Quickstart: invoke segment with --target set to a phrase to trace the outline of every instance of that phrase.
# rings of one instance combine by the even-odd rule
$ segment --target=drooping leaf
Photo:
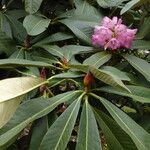
[[[119,5],[123,2],[127,0],[96,0],[99,5],[104,8],[110,7],[114,7]]]
[[[128,11],[130,9],[140,1],[141,0],[132,0],[128,2],[123,8],[120,13],[121,15]]]
[[[56,150],[65,149],[69,140],[70,137],[76,120],[80,106],[80,101],[81,103],[82,94],[78,99],[71,104],[67,109],[53,124],[48,131],[44,137],[39,149],[42,150],[47,150],[51,149],[52,150]]]
[[[65,19],[61,20],[60,21],[60,22],[66,25],[78,38],[90,45],[91,45],[91,36],[93,31],[93,27],[98,24],[99,20],[98,22],[98,18],[97,18],[93,16],[94,17],[84,16],[71,16]]]
[[[5,33],[8,37],[12,39],[13,36],[12,33],[11,27],[9,21],[4,13],[0,13],[0,27],[1,31]]]
[[[2,149],[9,146],[11,144],[11,140],[24,128],[31,122],[49,113],[50,112],[60,104],[69,100],[73,100],[80,96],[82,92],[83,91],[70,91],[72,92],[67,92],[48,99],[46,99],[42,97],[27,101],[19,106],[13,117],[10,120],[4,127],[0,129],[0,148]]]
[[[18,106],[23,98],[24,94],[25,94],[41,85],[42,84],[45,82],[39,78],[25,77],[19,77],[17,78],[11,78],[3,80],[0,81],[0,119],[0,127],[1,127],[11,118],[13,114],[16,110]]]
[[[150,49],[150,41],[141,40],[137,40],[133,42],[132,48],[135,49],[145,50]]]
[[[135,100],[136,101],[138,101],[144,103],[150,103],[150,96],[149,92],[150,94],[150,89],[148,88],[143,87],[139,86],[134,86],[131,85],[127,86],[128,88],[131,92],[132,93],[129,93],[125,91],[120,89],[116,89],[112,87],[103,87],[99,89],[105,92],[112,93],[120,95],[129,97]]]
[[[27,15],[29,16],[26,16],[23,22],[23,26],[24,26],[28,34],[34,36],[39,34],[45,31],[49,25],[50,23],[50,19],[45,19],[39,16],[31,15]]]
[[[74,45],[66,45],[60,48],[62,49],[62,50],[65,58],[69,60],[73,57],[71,56],[77,55],[75,54],[80,54],[84,53],[82,54],[86,53],[93,52],[93,47],[88,46]]]
[[[67,78],[75,78],[82,77],[85,75],[83,73],[77,72],[73,72],[69,71],[67,72],[58,74],[51,77],[50,79],[57,78],[64,78],[62,79]]]
[[[146,17],[144,20],[143,24],[141,26],[137,35],[137,37],[138,39],[142,39],[145,38],[146,36],[149,35],[149,32],[150,32],[150,17]],[[145,44],[143,43],[143,44]],[[144,45],[143,46],[144,46]]]
[[[41,142],[48,129],[48,121],[47,116],[45,116],[35,121],[32,129],[32,134],[30,143],[29,150],[31,150],[38,149]]]
[[[54,67],[50,64],[38,61],[32,61],[24,59],[1,59],[0,62],[0,68],[10,68],[20,66],[29,66],[44,67]]]
[[[12,16],[7,14],[6,12],[5,15],[6,19],[7,17],[8,23],[9,23],[11,27],[11,31],[14,37],[20,40],[20,41],[24,41],[25,38],[27,34],[25,28],[24,28],[22,23],[17,20],[17,19]]]
[[[150,82],[150,64],[146,61],[135,56],[131,55],[127,55],[129,54],[125,55],[124,54],[124,58],[138,71]]]
[[[94,109],[95,116],[100,128],[101,128],[103,133],[106,138],[107,143],[109,148],[111,149],[120,150],[127,150],[131,149],[133,150],[137,150],[137,149],[131,138],[125,133],[113,119],[104,113],[96,109]]]
[[[0,32],[0,53],[3,52],[9,55],[13,53],[16,49],[16,43],[3,32]]]
[[[36,13],[40,7],[41,4],[43,0],[25,0],[25,10],[30,14]]]
[[[86,100],[84,104],[81,116],[79,128],[78,135],[76,150],[89,150],[93,149],[96,150],[100,150],[102,149],[100,139],[99,133],[97,125],[95,118],[95,117],[92,110],[90,105],[89,104],[87,100]]]
[[[116,78],[121,79],[119,80],[130,81],[130,79],[125,72],[121,71],[118,69],[114,67],[110,66],[104,66],[104,68],[103,66],[101,70],[103,70],[108,72],[116,76]]]
[[[53,123],[57,118],[57,115],[55,111],[52,111],[52,112],[45,116],[36,120],[37,121],[34,121],[32,129],[31,133],[32,132],[30,143],[29,150],[31,150],[38,149],[42,140],[44,136],[48,130],[48,129]]]
[[[73,36],[69,34],[61,32],[56,32],[58,33],[52,34],[52,35],[47,37],[47,38],[41,40],[33,45],[34,47],[38,47],[39,46],[40,47],[42,45],[49,44],[49,43],[61,41],[71,39],[73,38]]]
[[[60,58],[64,58],[63,52],[61,48],[56,45],[41,45],[40,47],[44,49],[51,54],[55,56],[58,56]]]
[[[93,5],[92,7],[93,1],[90,3],[90,1],[86,0],[74,0],[76,8],[74,12],[76,15],[85,15],[89,16],[87,15],[99,16],[100,20],[101,19],[103,15],[102,16],[102,12],[101,14],[100,11],[98,11]]]
[[[96,98],[100,100],[100,101],[105,107],[106,108],[113,118],[118,124],[131,138],[134,142],[137,147],[138,150],[148,150],[150,146],[150,134],[147,132],[132,119],[126,114],[116,106],[107,100],[94,94],[90,94],[92,95]]]
[[[129,93],[129,90],[120,79],[121,78],[119,78],[110,72],[94,68],[95,67],[90,67],[90,70],[94,77],[98,79],[107,84],[117,88],[118,86],[118,88],[122,88],[128,91]]]
[[[94,66],[94,67],[98,68],[105,63],[111,58],[111,54],[104,52],[99,52],[91,56],[85,60],[84,60],[83,64],[88,65]]]

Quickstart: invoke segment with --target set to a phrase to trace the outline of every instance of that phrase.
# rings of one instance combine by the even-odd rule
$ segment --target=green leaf
[[[142,39],[149,35],[150,29],[150,17],[146,17],[144,20],[144,21],[139,30],[137,36],[136,34],[136,38],[141,39]],[[143,46],[144,46],[144,45],[143,44]]]
[[[23,22],[23,26],[24,26],[28,34],[34,36],[39,34],[45,31],[48,27],[50,23],[50,19],[45,19],[39,16],[31,15],[27,15],[29,16],[26,16]]]
[[[77,99],[79,100],[74,101],[67,109],[53,124],[48,131],[44,137],[39,149],[42,150],[50,150],[48,149],[54,150],[58,150],[62,149],[62,150],[66,148],[68,142],[70,137],[76,120],[80,106],[81,99],[83,95],[82,95]]]
[[[3,52],[7,54],[8,55],[12,54],[16,49],[16,43],[9,37],[3,32],[0,32],[0,52]]]
[[[112,87],[104,87],[100,88],[100,90],[106,92],[116,94],[123,96],[126,96],[131,98],[135,100],[136,101],[138,101],[144,103],[150,103],[150,96],[149,92],[150,94],[150,89],[148,88],[143,87],[139,86],[134,86],[130,85],[126,87],[132,92],[130,93],[129,93],[125,91],[120,89],[116,89]]]
[[[131,138],[124,132],[114,120],[104,113],[98,110],[94,109],[95,116],[100,128],[102,129],[102,133],[103,132],[107,142],[108,146],[109,149],[120,150],[137,150],[137,149]]]
[[[74,38],[73,37],[73,36],[69,34],[61,32],[56,32],[58,33],[52,34],[52,35],[47,37],[47,38],[41,40],[33,45],[35,47],[39,47],[37,46],[41,47],[39,46],[47,44],[54,42],[62,41],[70,39]]]
[[[44,136],[48,130],[48,129],[53,123],[57,118],[57,114],[56,114],[55,110],[53,111],[47,115],[34,121],[32,127],[32,129],[30,130],[32,134],[31,137],[30,143],[29,150],[32,150],[39,149],[40,144]]]
[[[60,58],[64,58],[63,52],[61,48],[56,45],[41,45],[40,47],[44,49],[51,54],[55,56],[58,56]]]
[[[135,49],[145,50],[150,49],[150,41],[141,40],[137,40],[133,42],[132,48]]]
[[[61,73],[53,76],[49,79],[58,78],[64,78],[62,79],[69,78],[75,78],[82,77],[85,75],[83,73],[75,72],[68,71],[68,72]]]
[[[125,55],[124,54],[124,58],[138,71],[150,82],[150,64],[146,61],[135,56],[131,55],[127,55],[129,54]]]
[[[21,66],[29,66],[44,67],[54,67],[50,64],[38,61],[32,61],[24,59],[1,59],[0,62],[0,68],[9,68]]]
[[[98,24],[98,18],[94,16],[93,17],[85,16],[72,16],[74,15],[71,16],[66,19],[65,19],[58,21],[66,25],[78,38],[90,45],[91,45],[91,36],[93,31],[93,27]]]
[[[73,64],[69,66],[72,67],[70,68],[77,70],[77,71],[81,71],[85,73],[87,73],[88,70],[89,72],[89,66],[87,65],[77,64]]]
[[[8,21],[8,22],[11,27],[11,32],[12,32],[14,37],[22,41],[24,41],[25,38],[27,34],[25,28],[24,28],[22,23],[17,20],[17,19],[10,15],[6,13],[5,12],[5,16]]]
[[[100,16],[98,17],[102,18],[102,15],[99,10],[98,10],[92,5],[93,3],[93,1],[91,1],[91,4],[89,0],[74,0],[76,8],[74,12],[74,14],[79,15],[85,15],[90,16],[88,15],[92,16],[90,15],[95,16]]]
[[[7,147],[11,144],[11,139],[13,138],[21,132],[23,128],[25,128],[28,124],[37,119],[40,118],[49,113],[60,104],[69,100],[74,100],[81,95],[82,91],[70,91],[72,92],[67,92],[48,99],[42,98],[44,97],[34,99],[29,101],[27,101],[19,106],[17,110],[13,116],[10,120],[4,127],[0,129],[0,149]]]
[[[32,130],[32,134],[30,143],[29,150],[31,150],[38,149],[41,142],[48,129],[48,120],[46,115],[45,117],[43,117],[39,119],[34,122]]]
[[[134,6],[139,2],[141,1],[139,0],[132,0],[127,3],[125,5],[121,11],[120,13],[121,15],[128,11],[130,9]]]
[[[0,119],[1,117],[0,124],[0,128],[10,119],[16,110],[18,106],[23,98],[24,94],[25,94],[34,89],[38,87],[44,83],[44,81],[39,78],[25,77],[20,77],[16,78],[12,78],[6,79],[0,81]]]
[[[104,8],[111,7],[116,7],[122,3],[123,2],[127,0],[96,0],[99,5]]]
[[[99,52],[91,56],[85,60],[84,60],[83,64],[88,65],[95,66],[93,67],[98,68],[108,61],[110,60],[111,56],[112,55],[106,52]]]
[[[36,13],[40,7],[41,4],[43,0],[25,0],[25,10],[30,14]]]
[[[90,94],[92,95],[96,98],[100,100],[100,101],[105,107],[114,119],[118,124],[131,138],[134,142],[138,149],[139,150],[148,150],[150,146],[150,134],[147,133],[149,132],[147,132],[132,119],[126,114],[121,110],[113,104],[105,99],[94,94]]]
[[[6,16],[5,14],[0,12],[0,27],[1,31],[5,33],[8,37],[12,39],[13,35],[12,37],[12,32],[11,27],[9,21]]]
[[[84,104],[81,116],[79,128],[78,135],[76,150],[93,150],[91,149],[98,150],[102,150],[99,133],[97,125],[95,118],[95,117],[91,108],[87,100],[86,100]]]
[[[118,69],[114,67],[110,66],[104,66],[104,68],[103,66],[101,70],[103,70],[108,72],[116,76],[116,78],[121,79],[119,80],[130,81],[130,79],[125,72],[121,71]]]
[[[74,45],[66,45],[60,48],[62,49],[62,50],[65,58],[69,60],[73,57],[71,56],[77,55],[75,54],[80,54],[84,53],[82,54],[86,53],[93,52],[93,47],[88,46]]]
[[[128,91],[129,93],[129,90],[120,79],[121,78],[119,78],[110,72],[94,68],[95,67],[90,67],[90,69],[91,73],[95,76],[94,77],[100,80],[105,83],[114,87],[122,88]]]

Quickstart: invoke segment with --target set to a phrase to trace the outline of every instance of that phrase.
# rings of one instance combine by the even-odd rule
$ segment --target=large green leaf
[[[89,104],[87,100],[86,100],[84,104],[81,116],[79,128],[78,135],[76,150],[90,150],[94,149],[95,150],[100,150],[102,149],[100,139],[99,133],[97,125],[95,118],[95,117],[92,110],[90,105]]]
[[[0,81],[0,119],[0,127],[2,127],[12,116],[14,112],[15,112],[23,97],[23,95],[34,89],[38,87],[44,83],[44,81],[39,78],[25,77],[20,77],[16,78],[12,78],[6,79]]]
[[[83,95],[81,95],[78,99],[71,104],[67,109],[53,124],[48,131],[44,137],[39,149],[42,150],[50,150],[48,149],[55,150],[62,150],[66,148],[68,142],[70,137],[76,120],[80,106],[81,99]]]
[[[139,2],[141,1],[139,0],[132,0],[127,3],[126,4],[123,8],[120,13],[121,15],[128,11],[129,10]]]
[[[43,0],[25,0],[25,10],[30,14],[36,13],[40,7],[41,4]]]
[[[150,82],[150,64],[146,61],[135,56],[131,55],[127,55],[129,54],[125,55],[124,54],[124,58],[138,71]]]
[[[27,15],[29,16],[26,16],[23,22],[23,25],[27,31],[28,34],[33,36],[36,35],[37,35],[45,31],[48,27],[50,23],[50,19],[45,19],[39,16],[31,15]]]
[[[130,79],[125,72],[121,71],[118,69],[114,67],[110,66],[104,66],[104,68],[103,66],[101,70],[103,70],[108,72],[116,76],[116,78],[121,79],[119,80],[130,81]]]
[[[132,48],[135,49],[145,50],[150,49],[150,41],[142,40],[137,40],[133,42]]]
[[[91,2],[90,4],[90,0],[74,0],[76,7],[75,11],[74,12],[75,14],[80,15],[88,15],[86,16],[90,15],[91,16],[92,15],[99,16],[100,20],[102,18],[102,14],[99,12],[101,11],[99,11],[94,7],[93,7],[92,3],[93,5],[93,1],[91,0]]]
[[[75,78],[82,77],[85,75],[83,73],[77,72],[67,71],[69,72],[66,72],[55,75],[51,77],[50,76],[50,80],[54,78],[64,78],[62,79],[69,78]],[[49,79],[48,78],[48,80],[49,80]]]
[[[4,15],[8,22],[11,28],[12,35],[16,38],[22,41],[24,41],[25,38],[27,34],[25,28],[24,28],[22,23],[17,20],[12,14],[6,12]],[[4,22],[4,27],[6,25]]]
[[[94,111],[96,117],[97,123],[98,121],[99,126],[102,130],[102,133],[103,131],[105,138],[106,136],[106,139],[109,149],[120,150],[137,150],[137,149],[131,138],[125,133],[113,119],[104,113],[96,109]]]
[[[29,149],[30,150],[38,149],[41,142],[48,129],[49,125],[48,127],[48,120],[47,116],[45,116],[35,121],[33,125],[31,139]]]
[[[93,67],[90,67],[90,70],[91,72],[94,76],[96,78],[107,84],[108,84],[114,87],[122,88],[128,91],[129,91],[129,90],[120,79],[121,78],[119,78],[110,72],[103,70],[97,69]]]
[[[10,54],[11,54],[15,51],[16,47],[16,43],[9,37],[3,32],[0,32],[0,53],[3,52],[9,55]]]
[[[144,20],[143,24],[141,26],[137,35],[137,38],[140,39],[145,38],[148,34],[149,36],[150,28],[150,17],[146,17]]]
[[[150,103],[150,89],[148,88],[138,86],[134,86],[130,85],[126,87],[128,87],[128,89],[132,92],[130,93],[129,93],[125,91],[120,89],[116,89],[112,87],[104,87],[100,88],[100,90],[105,92],[112,93],[120,95],[125,96],[132,98],[137,101],[144,103]]]
[[[38,61],[32,61],[24,59],[1,59],[0,62],[0,68],[9,68],[21,66],[29,66],[44,67],[54,67],[50,64]]]
[[[94,94],[90,94],[101,101],[100,102],[105,106],[105,107],[114,119],[118,124],[131,138],[134,142],[138,149],[139,150],[148,150],[150,146],[150,134],[147,132],[132,119],[126,114],[121,110],[113,104],[107,100]]]
[[[62,49],[62,50],[65,58],[69,60],[73,57],[71,56],[77,55],[75,54],[79,54],[93,52],[93,47],[88,46],[74,45],[66,45],[60,48]]]
[[[61,32],[56,32],[58,33],[52,34],[52,35],[47,37],[47,38],[41,40],[33,45],[34,47],[38,47],[39,46],[40,48],[41,45],[48,44],[54,42],[62,41],[73,38],[73,36],[69,34]]]
[[[11,27],[7,18],[4,13],[1,13],[0,11],[0,27],[1,31],[5,33],[8,37],[12,39],[13,35],[12,37],[12,32]]]
[[[104,8],[117,6],[121,4],[123,2],[127,0],[96,0],[99,5]]]
[[[4,127],[0,129],[0,149],[7,147],[11,144],[11,139],[13,138],[20,133],[22,129],[26,127],[29,123],[49,113],[50,112],[60,104],[66,101],[75,99],[81,95],[82,91],[70,91],[72,92],[67,92],[48,99],[44,99],[43,97],[34,99],[29,101],[27,101],[19,106],[19,107],[12,118],[10,120]]]
[[[112,55],[106,52],[99,52],[95,54],[94,54],[85,60],[84,60],[83,64],[88,65],[94,66],[94,67],[98,68],[105,63],[110,60],[111,56]]]
[[[93,27],[99,23],[97,22],[99,22],[97,17],[93,16],[94,17],[84,16],[72,16],[74,15],[70,16],[66,19],[60,20],[60,22],[66,25],[77,37],[85,42],[90,45],[91,45],[91,36],[93,31]]]
[[[35,121],[34,122],[31,129],[32,130],[31,133],[32,133],[30,143],[29,150],[32,150],[39,149],[40,144],[44,136],[48,130],[49,128],[57,118],[57,113],[54,111],[53,111],[47,115],[43,117],[38,119]]]
[[[63,52],[61,48],[56,45],[41,45],[40,47],[44,49],[51,54],[55,56],[58,56],[60,58],[64,58]]]

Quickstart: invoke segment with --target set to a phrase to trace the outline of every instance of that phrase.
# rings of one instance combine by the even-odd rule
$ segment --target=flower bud
[[[93,76],[89,71],[85,76],[83,81],[85,86],[88,87],[90,87],[92,85],[93,81]]]

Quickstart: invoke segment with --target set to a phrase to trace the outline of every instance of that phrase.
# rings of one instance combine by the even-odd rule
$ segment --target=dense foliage
[[[150,104],[150,58],[149,54],[150,46],[150,4],[149,0],[21,0],[1,0],[0,11],[0,71],[1,75],[0,88],[0,150],[84,150],[146,150],[150,149]],[[105,26],[103,18],[109,21],[115,16],[122,19],[122,25],[120,20],[112,27]],[[120,35],[114,31],[120,31]],[[104,34],[101,33],[105,30]],[[117,36],[119,37],[116,41]]]

